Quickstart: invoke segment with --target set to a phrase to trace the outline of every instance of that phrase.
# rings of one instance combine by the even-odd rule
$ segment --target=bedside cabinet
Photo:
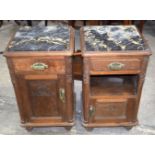
[[[138,123],[137,116],[141,95],[144,80],[148,62],[149,57],[151,53],[149,49],[147,44],[137,30],[135,26],[87,26],[82,28],[80,33],[81,41],[81,48],[83,60],[83,122],[84,126],[88,128],[110,126],[121,126],[132,127]]]
[[[46,27],[26,27],[20,28],[10,42],[7,50],[4,55],[6,56],[9,69],[16,96],[20,114],[22,127],[23,125],[28,130],[34,127],[51,126],[63,126],[69,129],[73,125],[74,121],[73,117],[74,107],[73,89],[72,66],[72,56],[74,48],[74,33],[72,27],[62,26],[50,26]]]

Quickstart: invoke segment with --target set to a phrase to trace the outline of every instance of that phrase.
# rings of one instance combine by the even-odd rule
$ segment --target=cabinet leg
[[[128,130],[131,130],[133,127],[134,126],[132,126],[124,127]]]
[[[25,129],[29,132],[33,130],[33,127],[25,127]]]
[[[71,130],[72,126],[66,126],[65,129],[69,131]]]

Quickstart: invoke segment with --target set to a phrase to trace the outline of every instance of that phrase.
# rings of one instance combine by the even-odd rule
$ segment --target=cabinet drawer
[[[93,74],[98,73],[96,74],[102,73],[115,74],[116,72],[118,73],[122,73],[122,74],[126,72],[129,73],[139,73],[141,69],[141,60],[139,59],[109,59],[111,60],[103,59],[90,59],[90,72]]]
[[[135,117],[136,103],[136,99],[133,98],[129,99],[120,99],[114,98],[116,99],[92,99],[89,108],[89,118],[90,122],[97,123],[101,123],[112,122],[110,123],[134,121]]]
[[[27,73],[27,72],[35,74],[39,74],[44,73],[42,74],[48,73],[46,74],[51,73],[57,74],[56,73],[64,74],[65,72],[65,60],[63,59],[56,59],[52,58],[48,57],[50,58],[19,58],[21,59],[16,58],[12,59],[12,64],[13,62],[14,69],[16,73]]]

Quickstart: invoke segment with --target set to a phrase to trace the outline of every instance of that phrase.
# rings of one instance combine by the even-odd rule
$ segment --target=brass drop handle
[[[115,71],[123,69],[125,65],[122,63],[116,62],[112,62],[114,63],[110,63],[108,66],[109,70],[114,70]]]
[[[91,117],[95,114],[95,110],[96,111],[94,106],[92,104],[89,108],[89,117]]]
[[[63,104],[64,102],[65,104],[65,89],[64,88],[60,88],[59,91],[59,98]]]
[[[48,68],[48,65],[44,63],[35,63],[30,67],[34,70],[44,70]]]

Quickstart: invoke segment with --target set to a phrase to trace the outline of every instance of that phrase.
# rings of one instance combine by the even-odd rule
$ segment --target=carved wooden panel
[[[130,120],[132,116],[132,120],[133,120],[135,108],[136,106],[135,100],[121,99],[117,99],[117,98],[115,99],[93,99],[89,108],[89,112],[90,122],[96,122],[94,123],[101,122],[99,123],[104,122],[117,122],[130,121]],[[92,110],[92,114],[91,112]]]
[[[58,94],[57,81],[55,80],[28,80],[27,83],[28,91],[29,95],[31,102],[30,100],[30,104],[32,111],[32,116],[38,116],[42,117],[47,116],[59,116],[60,114],[60,109],[58,99]]]
[[[122,103],[121,102],[115,103],[113,102],[109,103],[105,103],[107,102],[103,103],[97,102],[98,105],[96,105],[96,115],[95,119],[111,119],[118,118],[116,119],[122,118],[126,118],[125,113],[126,115],[126,102]]]

